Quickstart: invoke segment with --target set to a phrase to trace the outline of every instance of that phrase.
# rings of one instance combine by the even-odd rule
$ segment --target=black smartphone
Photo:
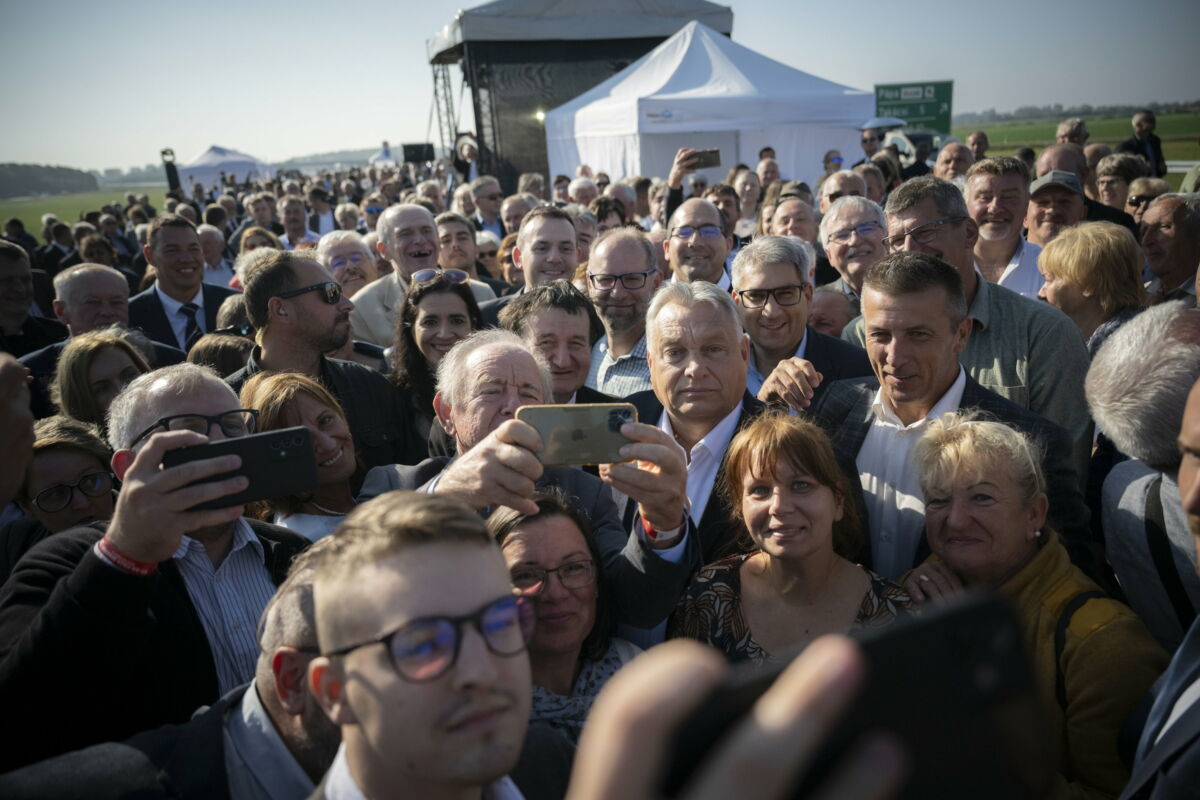
[[[317,468],[308,427],[298,426],[170,450],[164,455],[163,466],[168,468],[194,461],[232,454],[238,455],[242,458],[241,468],[210,477],[194,483],[218,481],[240,475],[250,478],[246,490],[199,504],[190,510],[218,509],[313,490],[318,484]]]
[[[721,166],[720,150],[717,148],[699,150],[691,156],[691,166],[696,169],[701,169],[717,167]]]
[[[1004,601],[980,594],[968,594],[957,602],[855,637],[865,653],[868,669],[862,689],[796,785],[791,797],[804,798],[814,794],[863,735],[881,730],[902,744],[908,761],[907,777],[896,797],[908,800],[1029,800],[1047,795],[1056,768],[1043,719],[1043,708],[1035,691],[1016,616]],[[677,797],[693,772],[777,678],[784,666],[736,666],[726,681],[679,726],[664,788],[667,797]]]
[[[631,442],[619,433],[623,423],[637,421],[636,407],[628,403],[595,404],[526,405],[517,409],[515,417],[538,430],[543,442],[543,448],[537,456],[544,465],[595,465],[627,461],[619,455],[620,448]]]

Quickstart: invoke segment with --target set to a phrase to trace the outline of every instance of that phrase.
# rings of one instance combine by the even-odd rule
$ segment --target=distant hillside
[[[46,194],[58,194],[88,191],[95,191],[98,187],[96,176],[88,172],[66,167],[8,163],[0,164],[0,198],[22,197]]]
[[[378,147],[368,149],[346,150],[302,156],[293,158],[273,165],[278,169],[303,169],[308,166],[317,165],[322,166],[333,163],[342,163],[348,165],[365,165],[370,157],[378,151]]]
[[[1183,103],[1160,103],[1152,102],[1140,106],[1122,105],[1093,106],[1086,104],[1065,107],[1061,104],[1038,106],[1023,106],[1009,112],[997,112],[994,108],[978,112],[965,112],[953,115],[953,125],[970,125],[995,122],[1030,120],[1039,120],[1045,118],[1065,119],[1071,117],[1107,117],[1130,116],[1142,109],[1149,109],[1159,114],[1183,113],[1200,111],[1200,100]]]

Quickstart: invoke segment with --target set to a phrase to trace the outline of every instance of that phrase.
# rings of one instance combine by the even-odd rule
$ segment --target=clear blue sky
[[[426,141],[433,84],[424,41],[473,0],[271,0],[177,3],[160,0],[0,0],[0,65],[6,78],[0,91],[4,110],[0,162],[49,163],[94,169],[156,163],[159,149],[170,145],[185,162],[215,143],[274,160],[325,151],[376,146],[379,141]],[[726,0],[734,11],[733,40],[789,65],[856,88],[871,89],[874,83],[944,79],[955,80],[954,111],[1009,110],[1021,105],[1187,101],[1200,98],[1200,3],[1195,0],[1014,0],[986,3],[772,0]]]

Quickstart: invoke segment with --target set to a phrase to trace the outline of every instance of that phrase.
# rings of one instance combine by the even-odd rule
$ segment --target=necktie
[[[196,316],[200,307],[191,301],[182,305],[180,311],[187,317],[187,321],[185,331],[185,351],[190,350],[197,340],[203,335],[197,321]]]

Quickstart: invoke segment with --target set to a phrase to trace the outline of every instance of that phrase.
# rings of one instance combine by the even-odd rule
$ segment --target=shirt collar
[[[635,357],[645,359],[647,354],[647,347],[645,334],[643,335],[627,355],[618,358]],[[597,342],[597,346],[601,355],[607,355],[610,349],[607,335],[602,335]]]
[[[168,317],[178,314],[183,304],[167,295],[156,281],[155,286],[155,291]],[[203,293],[203,284],[197,290],[195,296],[189,301],[197,305],[200,311],[204,310]]]
[[[692,451],[702,450],[715,453],[724,453],[733,437],[742,409],[742,403],[739,401],[732,411],[707,433],[693,446]],[[664,408],[659,428],[674,438],[674,433],[669,414]]]
[[[875,423],[897,428],[901,430],[913,430],[922,428],[927,422],[959,408],[966,383],[965,369],[961,366],[956,380],[923,418],[911,424],[907,425],[899,419],[892,407],[885,401],[881,386],[872,400],[871,409]]]
[[[253,550],[258,562],[265,566],[265,552],[262,544],[244,517],[239,517],[235,522],[232,546],[226,560],[238,551],[248,547]],[[172,556],[173,559],[180,559],[193,558],[198,555],[207,558],[207,551],[203,543],[186,535],[181,538],[180,545]]]
[[[287,748],[262,704],[256,686],[256,681],[252,680],[246,689],[239,706],[226,716],[226,729],[237,755],[262,788],[272,797],[305,797],[312,793],[314,784]]]
[[[327,800],[367,800],[350,773],[345,752],[346,747],[344,741],[339,747],[337,754],[324,782],[324,795]],[[503,776],[483,789],[482,800],[523,800],[522,794],[510,777]]]

